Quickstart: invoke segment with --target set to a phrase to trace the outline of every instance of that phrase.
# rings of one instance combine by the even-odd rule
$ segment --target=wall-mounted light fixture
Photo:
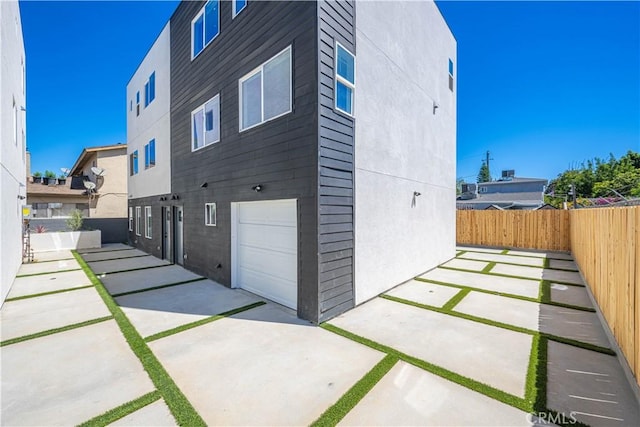
[[[413,192],[414,197],[417,197],[421,195],[421,193],[416,191]]]
[[[19,195],[17,196],[19,200],[24,200],[26,197],[22,195]]]
[[[166,197],[165,196],[161,196],[159,199],[159,201],[165,201],[166,199]]]
[[[179,200],[180,196],[179,198],[179,195],[175,194],[172,194],[171,199],[172,200]]]
[[[205,188],[208,187],[208,183],[206,181],[204,182],[200,185],[201,188]]]
[[[260,184],[254,186],[253,185],[252,190],[256,192],[261,192],[263,188],[264,187]]]
[[[434,100],[433,103],[433,113],[435,116],[436,112],[436,111],[439,107],[438,103]]]

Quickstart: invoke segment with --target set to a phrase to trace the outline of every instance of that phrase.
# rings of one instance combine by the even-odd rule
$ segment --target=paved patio
[[[233,290],[119,243],[80,254],[101,283],[91,280],[70,252],[38,254],[38,263],[23,266],[1,311],[1,425],[68,425],[81,423],[148,426],[187,424],[232,425],[334,425],[529,425],[550,418],[571,424],[574,419],[589,425],[639,425],[639,403],[609,342],[576,267],[568,254],[460,247],[454,259],[318,327],[296,318],[292,311],[242,290]]]

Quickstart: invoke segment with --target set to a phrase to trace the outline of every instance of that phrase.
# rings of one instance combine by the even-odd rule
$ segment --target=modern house
[[[485,182],[474,184],[463,184],[462,193],[457,199],[457,209],[478,210],[490,209],[507,210],[533,210],[541,208],[544,204],[544,192],[549,180],[534,178],[525,178],[515,177],[512,171],[504,171],[501,179],[497,181]]]
[[[275,1],[182,1],[127,85],[130,241],[137,247],[197,272],[227,286],[246,289],[297,311],[299,317],[315,322],[325,321],[453,257],[455,249],[456,42],[434,2]]]
[[[31,217],[40,219],[45,218],[68,218],[75,209],[80,210],[85,218],[127,218],[127,147],[123,143],[114,145],[84,148],[64,182],[54,179],[47,182],[38,182],[30,175],[27,185],[27,203],[31,208]]]
[[[0,199],[0,304],[3,303],[22,261],[22,209],[25,203],[26,190],[26,94],[25,53],[19,5],[17,0],[0,1],[0,100],[2,104],[0,108]]]

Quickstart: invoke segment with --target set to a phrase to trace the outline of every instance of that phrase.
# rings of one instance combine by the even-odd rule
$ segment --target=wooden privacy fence
[[[571,251],[624,355],[639,385],[640,381],[640,206],[627,207],[582,209],[568,211],[562,210],[520,211],[457,211],[457,243],[461,245],[479,245],[512,248]]]
[[[461,245],[465,244],[504,247],[510,247],[570,251],[569,228],[569,211],[562,210],[514,211],[507,211],[487,210],[483,211],[469,210],[457,210],[457,243]]]
[[[640,206],[632,207],[587,209],[570,211],[571,238],[571,251],[624,355],[634,374],[637,381],[640,385]]]

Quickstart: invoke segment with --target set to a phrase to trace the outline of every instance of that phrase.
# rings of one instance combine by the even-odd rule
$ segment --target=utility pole
[[[489,177],[491,177],[490,168],[490,160],[494,160],[491,158],[490,157],[490,153],[487,149],[486,154],[486,163]]]

